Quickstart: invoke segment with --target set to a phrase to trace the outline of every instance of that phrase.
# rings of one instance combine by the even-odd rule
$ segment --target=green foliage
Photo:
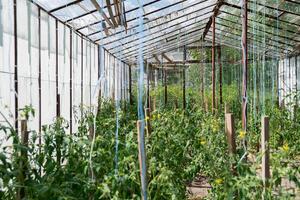
[[[186,185],[199,174],[207,178],[212,187],[206,199],[260,199],[263,195],[265,199],[293,199],[293,193],[284,189],[281,185],[281,180],[285,179],[289,180],[299,188],[299,170],[296,166],[299,159],[299,139],[300,109],[292,117],[289,111],[266,103],[266,114],[270,114],[270,139],[272,176],[268,187],[264,188],[261,178],[257,171],[260,165],[262,153],[258,151],[260,138],[260,123],[250,112],[248,130],[244,135],[240,133],[239,107],[240,103],[234,86],[225,86],[226,95],[223,99],[231,105],[231,110],[236,113],[237,155],[229,155],[224,128],[223,107],[215,114],[204,111],[195,91],[188,89],[190,104],[186,110],[169,107],[152,112],[151,120],[152,132],[146,139],[148,194],[150,199],[186,199]],[[97,199],[140,199],[140,181],[136,125],[136,108],[122,102],[120,107],[125,109],[116,109],[114,102],[102,101],[96,117],[87,110],[83,110],[83,117],[79,122],[78,132],[68,135],[68,121],[58,117],[53,124],[43,127],[42,138],[42,146],[38,145],[39,134],[31,131],[28,146],[23,146],[12,128],[1,126],[1,132],[5,133],[8,139],[13,139],[12,149],[1,144],[0,159],[0,199],[15,200],[16,193],[20,188],[24,188],[26,199],[86,199],[90,197]],[[116,166],[116,141],[115,137],[116,125],[116,113],[119,119],[118,161]],[[244,136],[249,141],[247,150],[249,158],[247,162],[243,156],[245,151],[243,144]],[[94,143],[89,136],[89,132],[95,121],[96,134]],[[179,88],[174,87],[173,98],[180,99]],[[27,159],[20,155],[23,151],[28,153]],[[24,169],[26,173],[23,179],[19,179]],[[24,163],[25,168],[20,166],[20,162]],[[206,93],[208,101],[210,94]],[[151,95],[160,95],[158,92]]]

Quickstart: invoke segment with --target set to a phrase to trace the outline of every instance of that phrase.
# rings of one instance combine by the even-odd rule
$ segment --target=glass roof
[[[207,32],[206,27],[211,21],[211,17],[216,13],[216,42],[225,45],[240,48],[240,44],[242,31],[241,20],[241,7],[240,0],[115,0],[32,0],[62,22],[67,24],[79,33],[87,37],[92,41],[101,45],[112,54],[121,59],[127,62],[134,62],[138,54],[140,44],[142,43],[143,47],[143,54],[145,59],[153,60],[153,55],[159,55],[164,52],[170,52],[183,46],[198,42],[204,36],[207,41],[212,40],[212,26]],[[263,52],[278,56],[285,54],[294,52],[296,46],[300,44],[300,3],[296,1],[292,1],[266,0],[262,1],[256,0],[248,0],[248,35],[249,41],[248,46],[251,48],[256,48],[258,52]],[[143,23],[141,27],[139,18],[142,17]],[[108,6],[106,2],[111,2]],[[173,59],[177,59],[170,55]]]

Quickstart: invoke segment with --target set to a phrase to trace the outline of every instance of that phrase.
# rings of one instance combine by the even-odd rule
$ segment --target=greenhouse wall
[[[299,96],[297,95],[299,90],[300,90],[300,56],[293,56],[295,57],[291,57],[283,59],[279,61],[278,74],[279,72],[278,81],[279,102],[281,105],[285,105],[292,106],[295,102],[299,102]]]
[[[60,22],[29,1],[18,0],[16,5],[17,13],[15,21],[14,10],[14,2],[11,0],[0,0],[0,7],[0,108],[1,112],[0,121],[4,124],[8,123],[14,126],[16,117],[15,114],[15,96],[17,99],[18,105],[17,110],[24,108],[26,106],[31,105],[35,111],[35,117],[31,118],[28,123],[29,129],[38,131],[44,125],[53,123],[56,114],[57,94],[60,94],[60,113],[62,117],[69,121],[73,120],[72,127],[72,131],[76,131],[78,118],[76,111],[80,104],[89,107],[98,102],[94,100],[98,94],[97,90],[98,79],[100,75],[98,71],[99,65],[98,59],[101,55],[98,50],[98,45],[91,42],[76,33],[69,27]],[[18,91],[15,91],[15,79],[17,80],[18,86]],[[15,64],[17,61],[17,75],[15,78]],[[16,20],[17,30],[15,33],[14,25]],[[19,110],[18,120],[21,119]],[[17,40],[14,39],[17,32]]]

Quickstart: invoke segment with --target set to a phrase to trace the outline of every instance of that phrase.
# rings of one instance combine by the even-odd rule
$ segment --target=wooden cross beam
[[[112,23],[106,15],[105,13],[96,0],[91,0],[96,9],[99,11],[101,15],[109,25],[113,28],[115,28],[114,24]]]
[[[157,56],[157,55],[154,54],[153,56],[157,63],[161,64],[161,62]]]

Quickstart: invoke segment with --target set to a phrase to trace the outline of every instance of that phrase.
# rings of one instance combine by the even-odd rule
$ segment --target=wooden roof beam
[[[104,19],[110,26],[110,27],[115,28],[114,24],[112,23],[106,15],[105,13],[96,0],[91,0],[91,1],[95,7],[100,13],[101,15]]]
[[[202,36],[202,40],[204,40],[212,24],[213,17],[214,19],[218,14],[221,7],[224,3],[224,0],[218,0],[218,1],[213,11],[213,15],[212,15],[207,23],[204,31]]]

